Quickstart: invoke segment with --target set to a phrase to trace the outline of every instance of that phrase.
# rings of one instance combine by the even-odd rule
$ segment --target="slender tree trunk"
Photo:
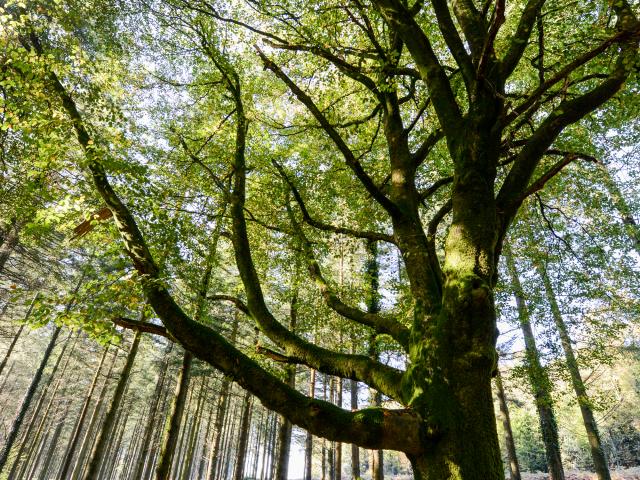
[[[85,458],[92,442],[92,433],[96,428],[99,422],[101,409],[104,402],[110,377],[113,371],[118,355],[116,351],[110,364],[109,369],[102,384],[100,391],[98,395],[98,399],[93,409],[89,423],[85,431],[79,453],[74,463],[73,469],[69,478],[72,479],[76,479],[80,477],[82,472],[84,469]],[[60,476],[59,476],[63,480],[67,480]]]
[[[126,430],[128,415],[122,415],[122,411],[128,411],[128,407],[126,407],[119,412],[118,425],[116,429],[116,440],[114,443],[114,450],[117,454],[110,468],[110,472],[108,478],[119,478],[114,476],[115,471],[116,471],[122,457],[122,451],[121,447],[124,436]],[[139,477],[133,477],[137,480]]]
[[[551,383],[546,370],[541,364],[530,320],[529,312],[526,304],[524,294],[514,262],[509,252],[505,248],[505,259],[511,278],[516,300],[521,328],[524,335],[527,364],[527,372],[529,376],[539,416],[541,431],[551,480],[564,480],[564,470],[562,464],[557,426],[553,409],[553,403],[550,391]]]
[[[500,413],[504,431],[505,444],[509,463],[510,479],[513,480],[521,480],[520,470],[511,425],[509,411],[506,397],[503,386],[501,375],[498,368],[495,379],[497,394],[499,402]]]
[[[360,470],[360,455],[358,446],[352,444],[351,447],[352,478],[352,480],[359,480],[361,475]],[[358,382],[354,380],[350,380],[350,399],[351,403],[350,406],[352,410],[358,410]]]
[[[380,310],[379,301],[380,297],[379,288],[379,272],[377,243],[370,240],[367,244],[368,256],[366,268],[366,272],[369,282],[369,296],[367,304],[369,313],[378,313]],[[371,459],[370,463],[372,480],[383,480],[384,476],[384,471],[383,450],[375,450],[371,452]],[[378,359],[378,351],[377,347],[376,336],[372,334],[369,344],[369,356],[376,360]],[[374,390],[370,390],[370,405],[374,407],[381,407],[381,394]]]
[[[225,376],[222,380],[221,386],[218,398],[214,429],[214,438],[209,457],[209,463],[206,480],[215,480],[219,468],[219,457],[221,453],[220,447],[222,438],[222,433],[229,403],[229,396],[231,384],[229,378]],[[230,342],[234,344],[237,336],[239,320],[237,313],[234,316],[231,331]]]
[[[2,373],[7,363],[24,328],[26,322],[30,316],[36,301],[40,293],[36,293],[25,315],[23,322],[18,329],[11,342],[0,364],[0,376]]]
[[[243,399],[242,413],[237,452],[237,459],[235,469],[233,476],[233,480],[244,480],[244,469],[247,450],[247,446],[250,423],[251,415],[251,396],[249,392],[245,392]]]
[[[29,442],[36,443],[40,436],[44,428],[48,413],[52,406],[58,389],[64,377],[64,375],[74,349],[78,336],[76,336],[72,344],[72,348],[71,352],[66,359],[62,369],[62,375],[56,382],[50,399],[45,409],[44,415],[41,415],[41,411],[47,396],[50,387],[69,344],[68,339],[64,344],[47,380],[43,388],[21,440],[20,445],[11,469],[9,476],[12,477],[17,470],[19,478],[23,476],[24,470],[28,465],[32,455],[32,449],[30,449],[25,461],[20,469],[18,469],[23,455],[24,449],[28,446]],[[40,418],[40,422],[36,428],[37,419]],[[34,435],[34,427],[36,429]]]
[[[305,469],[304,480],[312,480],[313,439],[313,435],[308,431],[306,435],[305,446]],[[314,369],[310,369],[310,373],[309,388],[308,396],[311,398],[315,398],[316,371]]]
[[[81,432],[83,428],[85,419],[88,412],[95,388],[98,382],[99,376],[106,357],[108,352],[108,348],[105,348],[95,372],[94,376],[85,397],[84,403],[81,408],[80,413],[71,437],[67,451],[63,460],[62,467],[59,474],[62,479],[66,478],[69,473],[74,455],[79,441]]]
[[[175,395],[172,404],[166,427],[155,476],[156,480],[168,480],[171,469],[176,447],[178,441],[182,416],[184,409],[188,390],[191,364],[194,356],[189,352],[185,350],[182,365],[176,387]]]
[[[335,462],[335,480],[342,480],[342,443],[336,443]],[[343,383],[342,378],[337,378],[337,405],[342,409]]]
[[[71,402],[67,400],[66,406],[60,418],[58,421],[50,441],[45,462],[42,467],[40,476],[41,480],[47,480],[50,478],[49,473],[56,455],[58,440],[62,432]],[[35,478],[34,474],[31,478]]]
[[[133,342],[128,354],[123,370],[121,374],[103,424],[91,454],[89,464],[86,472],[84,476],[84,480],[92,480],[96,479],[108,445],[111,439],[111,434],[113,430],[116,417],[127,384],[130,377],[131,371],[137,354],[141,336],[140,331],[136,331]]]
[[[591,454],[598,480],[611,480],[607,459],[603,448],[595,418],[584,382],[581,376],[577,360],[573,348],[569,332],[562,315],[550,280],[546,270],[542,265],[538,264],[537,269],[543,281],[545,291],[556,327],[558,331],[565,356],[567,368],[570,374],[573,387],[577,397],[590,446]]]
[[[275,477],[276,480],[287,480],[288,476],[288,471],[290,452],[292,429],[292,425],[290,421],[281,416],[278,437],[278,454]],[[297,321],[298,295],[297,286],[295,285],[290,304],[290,320],[289,327],[292,332],[295,332]],[[291,388],[295,388],[295,383],[296,365],[288,365],[286,368],[286,374],[285,381]]]
[[[209,442],[209,449],[211,449],[213,444],[214,439],[211,436],[214,419],[215,406],[213,402],[209,400],[209,395],[207,392],[207,404],[211,404],[209,411],[208,417],[206,423],[206,428],[203,442],[202,453],[200,459],[198,470],[198,479],[207,479],[205,468],[209,459],[205,453],[207,450],[207,445]]]
[[[142,444],[141,453],[137,460],[133,478],[138,479],[144,478],[145,465],[150,461],[149,455],[153,446],[151,441],[152,435],[156,422],[159,404],[166,377],[166,372],[168,368],[169,351],[166,351],[163,358],[158,364],[159,370],[157,376],[156,386],[152,395],[150,409],[147,422],[142,437]]]
[[[3,447],[0,453],[0,472],[4,469],[7,459],[15,441],[27,411],[42,377],[45,368],[56,344],[57,339],[62,327],[56,326],[44,353],[43,357],[32,379],[28,389],[22,402],[16,413]]]
[[[191,471],[193,466],[194,456],[197,440],[199,436],[201,422],[204,397],[204,393],[207,389],[207,385],[205,381],[205,377],[202,377],[196,407],[194,414],[194,424],[188,439],[186,454],[183,471],[181,478],[184,480],[188,480],[191,476]]]

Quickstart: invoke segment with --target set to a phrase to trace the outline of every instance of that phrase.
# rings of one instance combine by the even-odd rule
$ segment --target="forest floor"
[[[640,480],[640,467],[634,467],[634,468],[615,470],[611,472],[612,480]],[[597,480],[595,473],[571,470],[566,472],[565,480]],[[523,473],[522,476],[523,480],[548,480],[549,478],[548,474],[544,473]]]

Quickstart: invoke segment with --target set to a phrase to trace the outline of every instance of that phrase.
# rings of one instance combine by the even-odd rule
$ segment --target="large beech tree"
[[[57,72],[54,61],[45,71],[46,85],[67,114],[86,159],[81,164],[110,212],[148,300],[164,327],[134,325],[167,335],[241,385],[265,405],[316,436],[369,448],[403,451],[411,461],[416,479],[503,479],[490,382],[496,371],[496,314],[493,295],[502,245],[522,203],[573,161],[580,161],[580,152],[563,147],[572,125],[605,106],[635,73],[640,26],[633,5],[625,0],[607,2],[430,0],[409,3],[398,0],[250,3],[252,16],[242,15],[242,4],[179,0],[158,4],[146,14],[178,23],[176,29],[191,36],[199,61],[216,74],[214,85],[225,93],[232,112],[222,121],[235,130],[229,172],[208,167],[212,181],[228,187],[231,239],[246,301],[230,298],[277,348],[260,350],[275,361],[304,365],[333,376],[360,381],[403,406],[395,410],[379,407],[349,411],[302,394],[237,349],[215,329],[196,321],[175,299],[129,206],[132,201],[113,188],[98,125],[92,123],[86,102],[78,101],[67,78]],[[255,264],[246,205],[257,129],[248,114],[262,108],[244,88],[249,79],[222,48],[216,33],[227,27],[264,40],[247,61],[260,63],[271,75],[275,100],[284,87],[304,110],[308,129],[322,134],[330,160],[319,159],[315,169],[295,171],[295,163],[276,158],[269,172],[289,189],[291,202],[271,205],[289,220],[284,232],[305,255],[310,276],[329,307],[346,320],[368,327],[374,335],[389,335],[408,359],[404,371],[367,356],[330,350],[291,331],[265,299],[264,280]],[[310,236],[317,230],[390,245],[401,253],[412,302],[412,319],[409,323],[385,312],[368,312],[340,297],[325,276]],[[331,174],[321,163],[340,163],[350,173],[348,190],[373,203],[376,220],[366,227],[328,222],[310,208],[302,186]],[[17,30],[22,48],[45,61],[55,39],[42,31],[43,9],[26,12],[16,5],[9,10],[21,22]],[[355,95],[365,116],[353,118],[353,108],[333,106],[320,92],[339,105],[340,99]],[[331,73],[325,84],[304,71],[310,63]],[[183,140],[184,147],[201,165],[220,164],[198,157]],[[243,35],[230,35],[240,52]],[[570,49],[560,46],[572,39]]]

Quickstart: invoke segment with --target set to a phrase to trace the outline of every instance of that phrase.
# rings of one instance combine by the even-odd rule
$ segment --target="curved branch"
[[[123,241],[125,250],[140,275],[142,286],[148,301],[163,322],[168,332],[196,356],[228,375],[241,386],[258,397],[266,407],[280,413],[294,423],[316,435],[337,441],[354,443],[367,448],[380,448],[421,453],[423,448],[424,424],[418,416],[404,410],[373,409],[356,412],[348,412],[329,403],[304,396],[271,374],[237,349],[213,329],[193,320],[177,305],[160,277],[160,273],[133,216],[112,188],[93,143],[75,103],[54,72],[48,72],[51,82],[73,124],[77,138],[87,158],[87,166],[97,192],[112,211],[117,229]],[[372,371],[370,375],[390,384],[399,383],[399,373],[390,376],[369,362],[364,367]],[[350,370],[354,379],[361,378],[355,374],[364,366],[348,357],[344,371]],[[27,48],[32,47],[40,57],[43,53],[39,41],[32,32]],[[321,348],[314,353],[319,356],[327,354]],[[239,206],[236,202],[234,214],[237,220]],[[244,130],[244,122],[240,121],[238,128]],[[391,393],[395,388],[380,388]],[[240,216],[243,205],[239,205]]]
[[[230,295],[218,294],[215,295],[211,295],[207,296],[207,300],[220,301],[227,301],[233,303],[236,308],[241,312],[250,317],[250,312],[246,304],[240,299],[236,297]]]
[[[273,315],[266,304],[259,277],[256,270],[248,237],[244,209],[246,194],[246,165],[245,152],[247,125],[239,83],[231,92],[236,104],[236,144],[234,156],[234,183],[231,195],[232,239],[237,267],[246,293],[248,310],[262,332],[284,351],[286,356],[298,358],[304,364],[320,371],[344,378],[358,379],[387,395],[401,402],[403,397],[400,387],[402,372],[396,369],[375,361],[366,356],[340,353],[320,347],[303,339],[283,326]]]
[[[256,50],[266,68],[270,70],[285,83],[300,102],[304,104],[316,120],[322,127],[343,155],[347,164],[361,182],[372,197],[392,216],[399,216],[401,213],[397,206],[381,191],[377,187],[372,179],[364,170],[362,166],[341,136],[322,113],[313,101],[310,96],[301,89],[272,61],[256,46]]]
[[[357,308],[347,305],[337,296],[323,276],[310,244],[301,227],[296,221],[289,207],[287,205],[291,220],[301,242],[303,251],[306,258],[309,272],[319,289],[325,302],[329,307],[342,316],[363,325],[370,327],[380,334],[388,334],[395,340],[406,350],[408,349],[410,332],[409,329],[394,319],[375,313],[365,312]]]
[[[319,221],[311,217],[301,196],[296,186],[291,180],[281,165],[277,161],[273,160],[272,162],[289,187],[302,213],[304,221],[313,227],[322,230],[354,237],[359,238],[378,241],[382,241],[395,244],[395,240],[393,236],[377,232],[369,231],[363,231],[342,227],[336,226]]]

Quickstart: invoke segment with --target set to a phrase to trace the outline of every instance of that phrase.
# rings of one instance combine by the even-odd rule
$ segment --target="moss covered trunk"
[[[414,325],[409,355],[411,362],[404,380],[410,406],[420,413],[432,431],[433,440],[425,440],[425,453],[410,457],[416,479],[441,480],[502,480],[504,475],[497,434],[491,387],[491,380],[496,370],[496,317],[493,290],[495,283],[499,232],[493,188],[499,140],[480,120],[474,120],[457,140],[448,142],[455,166],[451,200],[452,222],[445,243],[445,259],[442,267],[440,305],[430,300],[435,292],[420,292],[420,283],[411,278],[416,302]]]

